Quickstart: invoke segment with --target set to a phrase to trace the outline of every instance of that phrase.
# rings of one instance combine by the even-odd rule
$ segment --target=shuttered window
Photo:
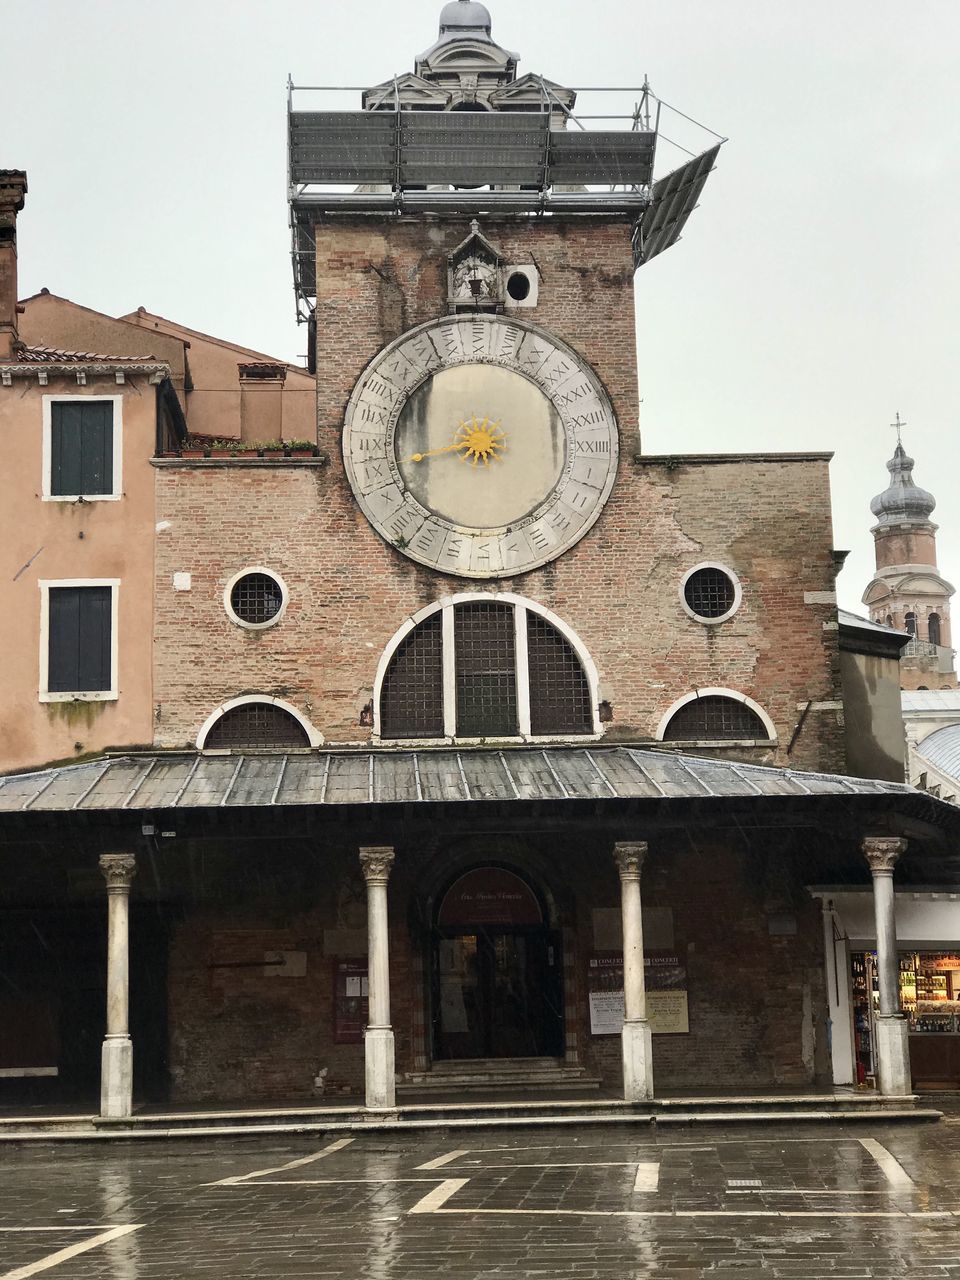
[[[49,587],[48,618],[49,641],[47,691],[51,693],[76,693],[110,691],[112,687],[112,591],[111,586]]]
[[[53,401],[51,405],[50,436],[50,495],[55,496],[84,496],[111,495],[113,491],[113,455],[114,425],[112,400],[84,399],[69,401]]]

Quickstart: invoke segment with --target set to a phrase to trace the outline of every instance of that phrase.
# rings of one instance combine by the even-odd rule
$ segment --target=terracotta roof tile
[[[156,358],[149,356],[111,355],[95,353],[71,351],[44,346],[19,346],[16,352],[18,362],[35,363],[84,363],[88,362],[103,363],[139,363],[150,362]]]

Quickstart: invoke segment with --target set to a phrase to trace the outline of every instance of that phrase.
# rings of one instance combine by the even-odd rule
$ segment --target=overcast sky
[[[954,0],[613,0],[492,0],[493,36],[521,56],[520,68],[571,85],[638,85],[646,73],[659,96],[730,139],[679,244],[639,271],[637,282],[643,445],[648,452],[833,450],[835,544],[853,551],[840,580],[840,603],[855,610],[873,568],[869,499],[884,486],[897,409],[907,421],[904,442],[917,461],[916,479],[936,494],[941,569],[960,580],[960,523],[957,367],[960,294],[956,223],[960,200],[960,2]],[[109,314],[140,306],[288,360],[305,352],[305,332],[295,326],[285,202],[286,73],[302,84],[371,84],[407,70],[436,37],[440,0],[312,0],[163,0],[39,0],[1,4],[5,48],[0,167],[26,168],[31,186],[19,229],[21,295],[47,288]],[[662,130],[705,148],[710,139],[665,116]]]

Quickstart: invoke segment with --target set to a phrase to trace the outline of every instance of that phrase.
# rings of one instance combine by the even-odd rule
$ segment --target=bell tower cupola
[[[908,632],[912,638],[901,653],[901,685],[905,689],[958,687],[951,638],[949,601],[955,590],[938,572],[936,539],[937,526],[930,518],[937,502],[932,494],[918,485],[913,478],[914,459],[906,453],[901,439],[903,423],[896,415],[897,444],[892,458],[886,463],[890,476],[889,485],[870,502],[871,510],[877,521],[872,530],[875,544],[876,571],[862,598],[872,621]]]

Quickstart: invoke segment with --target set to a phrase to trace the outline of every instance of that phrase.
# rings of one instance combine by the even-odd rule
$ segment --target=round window
[[[229,611],[237,622],[250,627],[266,627],[278,621],[284,606],[286,594],[282,583],[272,575],[262,570],[242,572],[235,578],[228,588],[227,598]]]
[[[515,271],[508,277],[506,288],[510,298],[517,302],[526,300],[530,292],[530,282],[528,277],[524,272]]]
[[[730,573],[715,565],[705,565],[694,569],[685,576],[682,586],[682,599],[688,611],[698,620],[715,622],[725,619],[736,609],[740,599],[739,585]]]

